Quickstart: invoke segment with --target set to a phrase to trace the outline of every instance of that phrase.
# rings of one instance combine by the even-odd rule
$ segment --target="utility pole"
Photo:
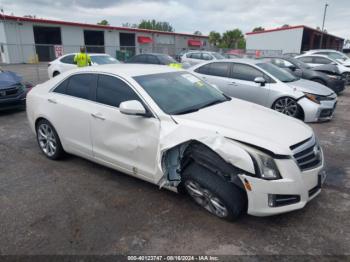
[[[323,39],[324,31],[324,27],[326,15],[327,7],[330,5],[327,3],[325,4],[324,13],[322,27],[321,37],[320,44],[319,48],[322,49]]]

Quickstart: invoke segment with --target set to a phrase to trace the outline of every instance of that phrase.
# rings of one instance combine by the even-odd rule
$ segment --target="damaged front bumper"
[[[246,190],[248,198],[248,214],[256,216],[266,216],[279,214],[303,208],[306,204],[308,202],[319,194],[321,190],[321,186],[325,178],[325,174],[323,170],[323,162],[315,168],[301,172],[296,162],[292,159],[277,159],[275,161],[282,176],[282,179],[274,180],[264,180],[260,178],[253,177],[243,174],[238,175],[243,183],[249,182],[250,190]]]

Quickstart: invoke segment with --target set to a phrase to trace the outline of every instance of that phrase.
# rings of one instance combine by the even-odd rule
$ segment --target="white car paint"
[[[77,53],[71,53],[64,55],[54,60],[48,64],[48,74],[49,78],[55,77],[54,76],[54,74],[60,74],[69,70],[78,68],[77,67],[77,66],[73,61],[74,57]],[[93,54],[89,54],[91,58],[92,62],[91,65],[101,65],[96,61],[93,60],[96,58],[102,57],[104,58],[112,63],[119,63],[119,61],[107,54],[97,53],[91,53]]]
[[[248,197],[248,214],[263,216],[282,213],[302,208],[310,200],[319,193],[320,189],[309,198],[308,191],[318,185],[318,177],[324,165],[322,149],[318,155],[321,163],[307,170],[301,170],[293,156],[296,150],[312,142],[313,150],[317,145],[312,129],[300,121],[261,106],[237,99],[204,108],[196,112],[180,115],[169,115],[164,112],[138,82],[132,77],[136,76],[166,73],[182,73],[189,77],[188,72],[164,66],[146,65],[109,65],[72,70],[64,73],[42,84],[37,85],[27,96],[27,113],[30,126],[35,133],[36,120],[44,117],[55,127],[65,151],[126,173],[149,182],[174,190],[179,183],[168,180],[167,176],[171,167],[164,165],[163,158],[169,151],[180,144],[184,145],[192,141],[197,141],[207,146],[229,163],[241,170],[238,176],[241,182],[249,181],[252,190],[246,189]],[[53,92],[54,88],[65,79],[75,74],[85,73],[106,74],[122,79],[135,91],[153,115],[153,117],[132,116],[122,113],[120,109],[91,101]],[[254,176],[256,170],[253,161],[255,154],[272,155],[282,177],[277,180],[269,181]],[[269,194],[295,194],[300,196],[300,202],[279,207],[270,207],[268,203]],[[292,150],[291,145],[303,144]],[[192,75],[191,80],[196,79],[200,83],[199,79]]]

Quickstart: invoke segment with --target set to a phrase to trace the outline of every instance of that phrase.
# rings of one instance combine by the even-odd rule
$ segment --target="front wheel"
[[[301,114],[301,109],[296,100],[292,98],[288,97],[282,97],[284,98],[279,98],[274,104],[272,109],[273,109],[279,112],[295,118],[299,118]]]
[[[187,167],[183,174],[184,182],[184,187],[194,201],[203,208],[215,216],[231,221],[235,220],[245,212],[247,203],[246,193],[241,189],[216,174],[197,164],[194,163]]]

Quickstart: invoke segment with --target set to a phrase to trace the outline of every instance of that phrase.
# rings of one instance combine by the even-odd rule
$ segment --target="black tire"
[[[65,154],[65,152],[61,144],[61,142],[58,135],[56,131],[50,122],[45,119],[40,119],[36,125],[36,135],[38,144],[41,150],[44,154],[47,157],[52,160],[57,160],[62,158]],[[46,142],[44,137],[41,131],[46,128],[43,127],[47,127],[47,131],[51,133],[50,138],[46,138]],[[55,150],[53,150],[49,144],[50,141],[52,145],[55,145]],[[51,148],[51,153],[50,151],[48,148]],[[49,137],[47,134],[46,137]],[[49,143],[48,139],[50,139]]]
[[[311,79],[311,81],[313,81],[323,85],[327,86],[327,84],[324,80],[316,78],[317,79]]]
[[[53,74],[53,77],[55,77],[61,73],[57,71],[56,70]]]
[[[295,118],[302,119],[303,117],[303,112],[302,108],[298,105],[296,100],[294,98],[288,97],[280,97],[282,98],[278,98],[273,104],[272,109],[279,112]],[[286,101],[292,101],[296,106],[295,110],[293,114],[289,114],[288,112],[284,112],[282,109],[282,108],[277,107],[281,104],[285,103],[287,104],[288,102]]]
[[[229,221],[233,221],[240,217],[246,211],[247,203],[247,199],[246,192],[239,188],[235,185],[227,181],[223,178],[213,173],[207,169],[195,163],[191,163],[184,171],[183,176],[183,185],[188,193],[197,204],[198,204],[214,215],[218,217]],[[188,189],[193,185],[190,183],[195,183],[200,186],[203,190],[207,192],[211,199],[223,206],[224,206],[227,212],[221,212],[221,215],[216,214],[214,210],[210,210],[205,207],[203,203],[201,204],[193,195],[192,189]],[[213,205],[211,200],[206,196],[202,198],[207,200],[208,205],[215,209],[215,205]]]

